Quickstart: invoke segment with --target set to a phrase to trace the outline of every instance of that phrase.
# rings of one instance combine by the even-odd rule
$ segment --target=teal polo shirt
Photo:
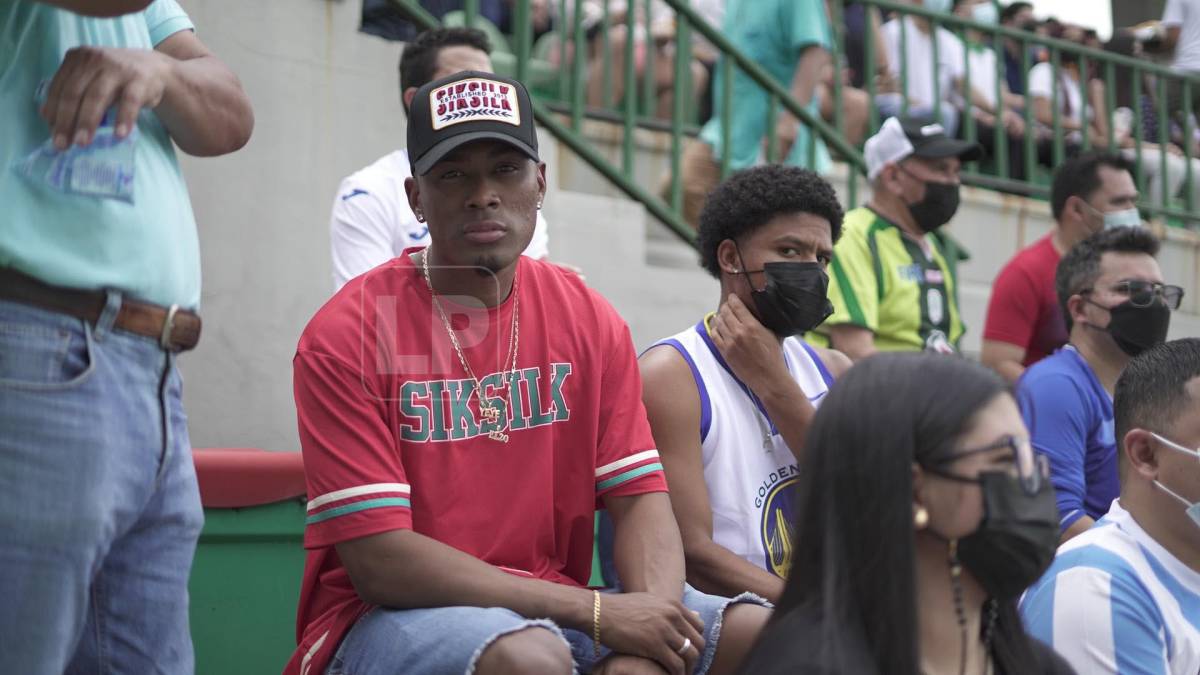
[[[200,267],[198,237],[188,194],[168,133],[152,109],[140,111],[132,204],[112,199],[62,193],[22,175],[12,167],[49,138],[49,127],[39,115],[35,92],[40,82],[52,80],[69,48],[91,46],[151,49],[176,32],[193,29],[193,24],[175,0],[157,0],[144,11],[115,18],[90,18],[27,0],[0,0],[0,111],[0,267],[10,267],[54,285],[84,289],[112,288],[154,303],[196,308],[200,298]]]
[[[790,91],[792,79],[802,53],[807,47],[818,46],[830,51],[832,43],[832,31],[824,0],[728,0],[722,32],[742,53],[761,66],[786,90]],[[763,139],[775,129],[767,129],[768,93],[740,69],[734,67],[732,80],[731,169],[738,170],[755,165],[762,156]],[[787,164],[809,168],[822,173],[828,170],[831,162],[825,145],[801,123],[793,148],[785,160]],[[721,109],[722,93],[727,85],[718,67],[713,92],[714,115],[701,131],[700,139],[712,146],[718,162],[722,156],[721,127]],[[808,166],[809,146],[816,142],[816,165]],[[819,101],[814,97],[807,109],[819,117]],[[777,110],[781,115],[785,108],[780,105]]]

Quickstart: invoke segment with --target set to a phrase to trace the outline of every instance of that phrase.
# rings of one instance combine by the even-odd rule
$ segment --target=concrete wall
[[[403,133],[396,74],[400,45],[357,33],[359,1],[261,0],[245,3],[224,0],[182,0],[204,42],[238,73],[254,105],[257,120],[252,140],[241,152],[221,159],[183,159],[201,236],[204,279],[202,310],[206,326],[199,349],[181,359],[194,446],[252,446],[283,450],[298,448],[290,383],[290,361],[301,328],[331,292],[328,223],[331,204],[339,179],[402,144]]]
[[[198,349],[181,360],[193,444],[197,447],[258,447],[280,451],[298,449],[291,391],[291,357],[303,325],[330,295],[328,213],[339,179],[403,144],[404,124],[399,108],[396,75],[399,45],[357,33],[359,2],[352,0],[259,0],[250,4],[224,0],[183,0],[203,40],[240,75],[256,109],[256,129],[249,146],[231,157],[183,161],[200,230],[204,267],[204,334]],[[548,161],[551,192],[546,202],[553,258],[583,267],[589,283],[610,299],[629,323],[638,349],[688,326],[717,302],[717,284],[696,266],[695,255],[646,218],[641,206],[625,199],[583,163],[543,134],[543,157]],[[975,353],[992,276],[1018,247],[1033,240],[1050,226],[1046,206],[967,189],[963,209],[952,229],[975,256],[963,270],[963,312],[970,327],[964,347]],[[1161,258],[1168,278],[1188,288],[1187,312],[1176,316],[1172,336],[1200,335],[1196,314],[1200,268],[1196,237],[1173,237]],[[655,188],[665,174],[667,139],[661,134],[639,132],[635,176],[641,184]],[[587,132],[616,160],[620,128],[589,122]],[[834,174],[834,183],[844,195],[843,174]]]

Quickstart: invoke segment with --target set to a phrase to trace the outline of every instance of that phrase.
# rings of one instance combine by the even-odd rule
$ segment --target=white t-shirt
[[[426,224],[418,222],[409,205],[404,185],[412,173],[406,148],[391,153],[344,179],[341,183],[333,203],[330,227],[333,279],[335,290],[339,289],[349,280],[401,254],[405,248],[428,245],[430,240]],[[545,258],[548,251],[548,236],[546,223],[539,210],[532,240],[523,254],[536,259]]]
[[[996,56],[994,51],[991,47],[980,45],[972,45],[967,47],[967,57],[970,70],[970,81],[971,89],[984,98],[992,108],[993,112],[997,109],[996,100]]]
[[[933,43],[930,35],[920,31],[912,18],[906,18],[904,42],[907,59],[907,94],[911,105],[934,107],[934,86]],[[937,79],[941,100],[951,105],[954,101],[954,84],[962,78],[964,69],[963,46],[959,38],[947,30],[939,27],[936,34],[938,47]],[[901,86],[901,27],[899,19],[892,19],[881,27],[888,51],[890,71],[897,85]]]
[[[1079,82],[1064,69],[1060,69],[1061,78],[1058,79],[1060,112],[1068,118],[1081,125],[1083,124],[1084,104]],[[1048,61],[1036,65],[1030,70],[1028,84],[1028,96],[1033,97],[1044,97],[1053,102],[1055,82],[1053,67]]]
[[[1163,16],[1162,23],[1168,26],[1180,26],[1180,36],[1176,46],[1172,68],[1181,71],[1200,71],[1200,0],[1167,0]]]

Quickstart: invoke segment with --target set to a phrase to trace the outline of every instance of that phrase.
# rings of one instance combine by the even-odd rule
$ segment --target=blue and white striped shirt
[[[1079,674],[1118,673],[1122,675],[1195,675],[1200,672],[1200,574],[1187,567],[1153,540],[1115,500],[1109,512],[1092,528],[1061,546],[1051,567],[1023,596],[1020,606],[1029,634],[1054,648]]]

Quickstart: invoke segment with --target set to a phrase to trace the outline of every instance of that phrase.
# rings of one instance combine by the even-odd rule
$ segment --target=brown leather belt
[[[175,352],[190,350],[197,345],[201,330],[201,319],[196,313],[173,306],[169,308],[124,298],[115,319],[114,327],[131,333],[156,339],[163,349]],[[64,314],[87,321],[94,326],[99,319],[106,303],[106,294],[102,291],[88,291],[52,286],[10,268],[0,267],[0,298]]]

